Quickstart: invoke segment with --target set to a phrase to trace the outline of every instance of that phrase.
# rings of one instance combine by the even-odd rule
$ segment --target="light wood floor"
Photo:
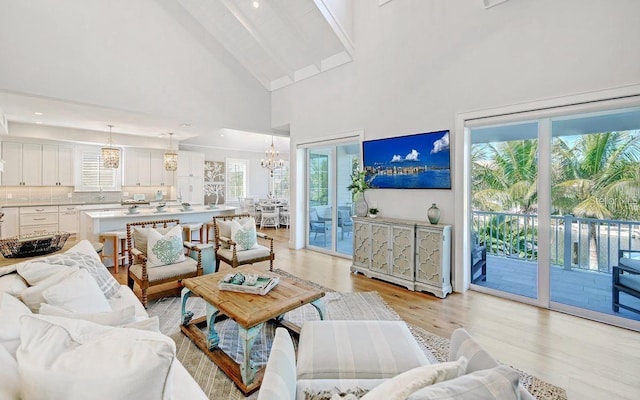
[[[447,338],[455,328],[464,327],[473,334],[486,349],[498,359],[566,389],[570,399],[640,399],[640,333],[552,311],[546,310],[472,291],[451,294],[444,300],[426,293],[412,292],[394,285],[350,273],[350,260],[331,256],[307,250],[292,250],[288,248],[288,230],[264,229],[276,238],[276,258],[275,267],[341,292],[358,291],[377,291],[392,308],[406,321]],[[126,272],[124,267],[117,276],[119,281],[126,282]],[[268,262],[256,265],[268,268]],[[6,260],[0,260],[0,265],[6,264]]]

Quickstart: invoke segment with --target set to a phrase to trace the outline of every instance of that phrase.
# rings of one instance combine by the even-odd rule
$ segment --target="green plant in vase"
[[[376,218],[379,212],[380,211],[376,208],[369,208],[368,213],[369,211],[369,217],[374,218]]]
[[[365,200],[364,193],[366,190],[370,188],[370,180],[367,180],[365,171],[356,168],[351,175],[351,183],[346,188],[351,191],[352,195],[352,199],[355,204],[355,210],[356,216],[363,217],[367,215],[368,209],[368,205]]]

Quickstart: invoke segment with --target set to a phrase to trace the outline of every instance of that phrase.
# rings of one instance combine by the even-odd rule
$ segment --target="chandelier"
[[[168,151],[164,153],[164,167],[166,171],[175,171],[177,170],[178,160],[178,154],[172,150],[172,139],[173,133],[169,133],[170,139],[170,144],[169,149]]]
[[[101,151],[104,169],[105,168],[117,169],[119,167],[120,159],[120,149],[112,147],[112,131],[113,125],[108,125],[109,129],[109,147],[102,147]]]
[[[279,152],[275,150],[273,142],[273,135],[272,138],[272,142],[270,148],[265,152],[266,160],[264,159],[261,160],[261,166],[269,170],[272,178],[274,169],[280,167],[284,167],[285,161],[281,159],[278,159],[279,155]]]

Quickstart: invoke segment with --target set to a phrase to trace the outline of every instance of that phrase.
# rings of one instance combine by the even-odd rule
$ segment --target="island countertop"
[[[79,240],[85,239],[95,242],[99,241],[99,236],[101,232],[117,230],[126,230],[127,223],[134,222],[149,221],[171,219],[179,219],[181,223],[196,223],[200,222],[205,223],[212,221],[212,217],[216,215],[231,215],[236,214],[237,207],[223,206],[218,206],[214,207],[206,206],[193,206],[191,210],[185,211],[180,206],[167,206],[161,213],[154,208],[138,208],[138,212],[134,213],[130,213],[127,208],[117,210],[103,211],[97,210],[80,212]]]

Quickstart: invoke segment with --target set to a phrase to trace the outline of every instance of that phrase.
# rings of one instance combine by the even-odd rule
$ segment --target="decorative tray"
[[[220,290],[224,290],[244,293],[265,295],[279,283],[279,278],[277,277],[256,275],[244,275],[240,273],[226,275],[224,279],[219,282],[219,286]]]

